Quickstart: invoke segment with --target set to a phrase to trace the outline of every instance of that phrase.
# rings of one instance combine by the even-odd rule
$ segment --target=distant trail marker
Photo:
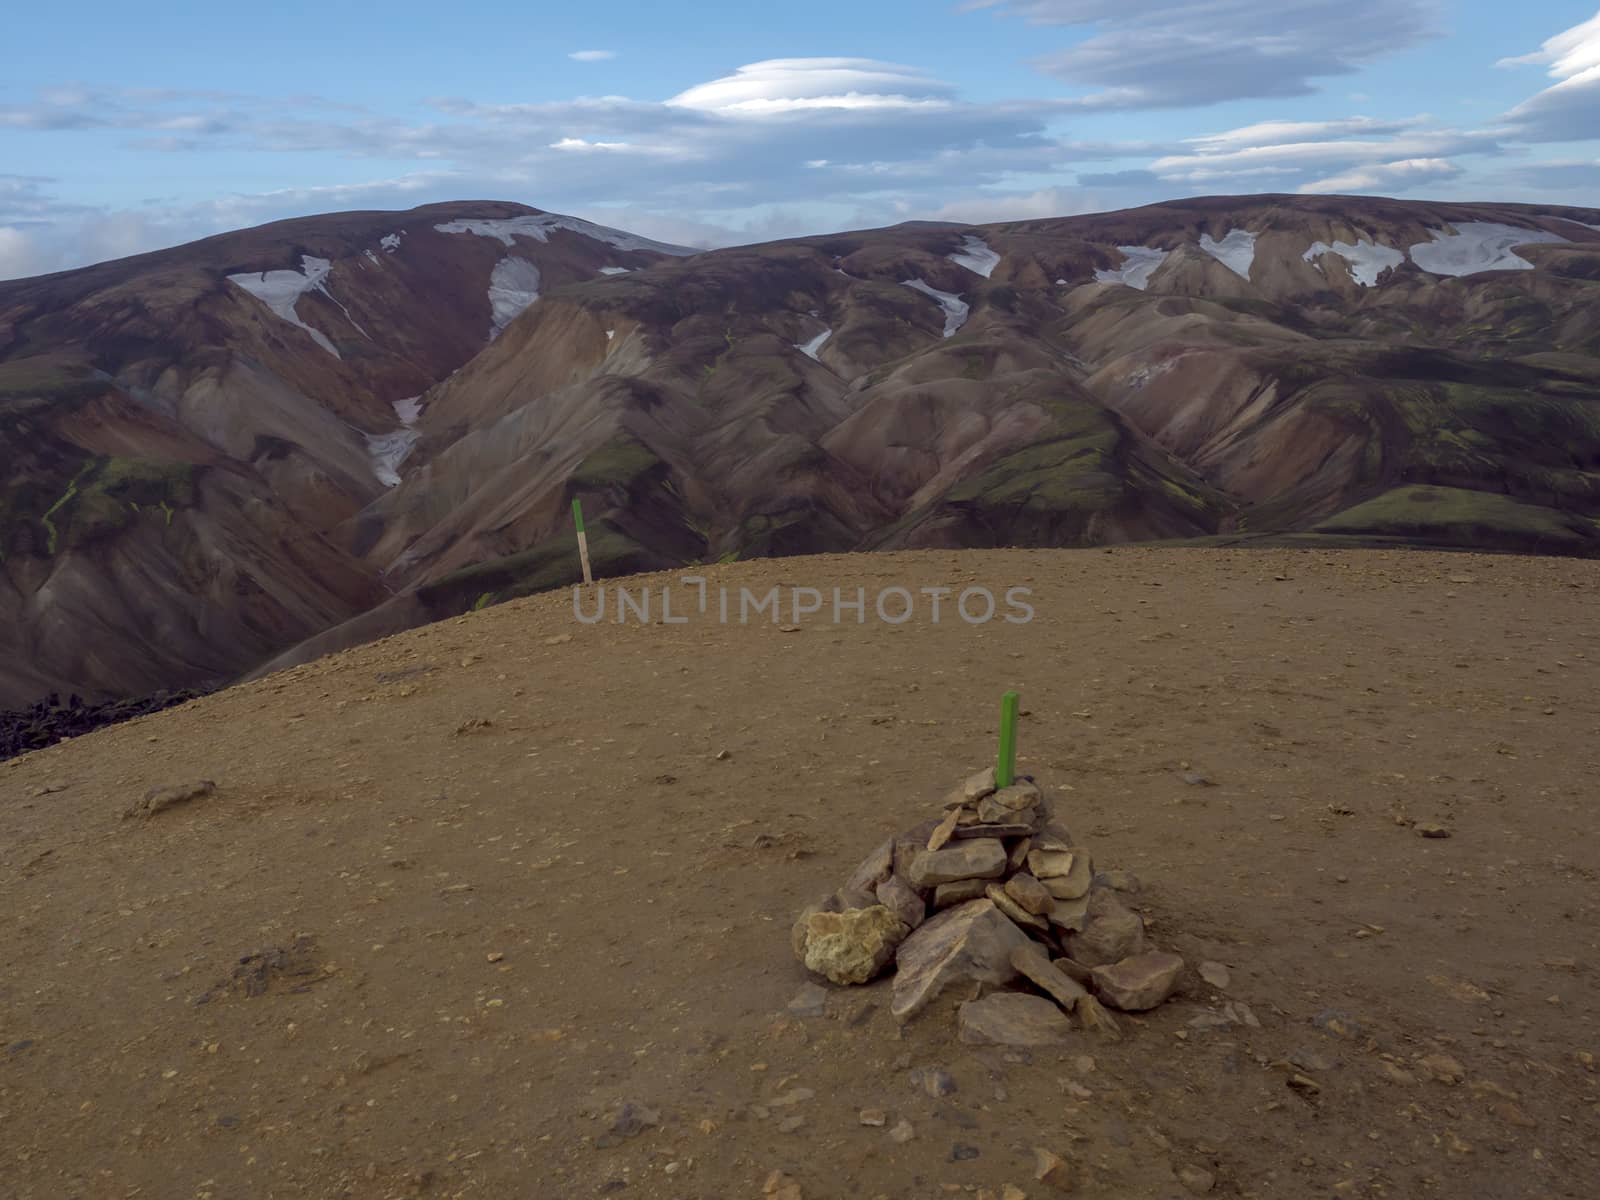
[[[1010,787],[1014,780],[1016,753],[1016,724],[1018,715],[1019,697],[1018,692],[1012,691],[1003,695],[998,755],[996,766],[996,788]]]
[[[572,507],[576,528],[578,545],[582,568],[584,585],[592,585],[593,581],[580,501],[575,498],[572,502]]]

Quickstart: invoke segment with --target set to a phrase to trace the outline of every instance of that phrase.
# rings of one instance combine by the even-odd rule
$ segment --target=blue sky
[[[30,6],[7,18],[7,44],[27,48],[0,76],[0,279],[78,265],[281,217],[348,208],[402,208],[442,199],[513,199],[688,244],[713,245],[932,217],[985,221],[1107,210],[1189,195],[1309,191],[1600,205],[1600,14],[1593,0],[1545,0],[1517,5],[1465,0],[814,0],[801,6],[705,0],[693,6],[392,3],[381,10],[329,0],[242,8],[201,4]]]

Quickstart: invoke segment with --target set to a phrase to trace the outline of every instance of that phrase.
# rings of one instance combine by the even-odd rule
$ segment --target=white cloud
[[[617,57],[616,51],[592,49],[572,52],[568,55],[569,59],[580,62],[596,62],[610,60]]]
[[[1431,0],[1005,0],[974,0],[968,8],[993,8],[1039,25],[1093,29],[1093,36],[1036,60],[1036,67],[1069,83],[1095,89],[1075,102],[1088,109],[1140,109],[1205,105],[1240,99],[1303,96],[1315,91],[1312,80],[1352,74],[1365,64],[1421,42],[1433,35]]]
[[[54,258],[41,249],[33,236],[19,228],[0,225],[0,280],[24,277],[45,273],[56,268]]]
[[[1570,141],[1600,138],[1600,14],[1547,40],[1538,52],[1500,61],[1500,66],[1549,64],[1548,75],[1559,81],[1513,109],[1505,116],[1523,140],[1543,142]]]
[[[1326,194],[1404,190],[1417,185],[1455,177],[1462,173],[1462,169],[1448,160],[1423,158],[1371,164],[1347,172],[1302,184],[1298,190],[1303,193]]]
[[[734,116],[769,116],[806,110],[846,109],[936,109],[950,107],[953,89],[917,69],[865,59],[839,58],[773,59],[740,67],[733,74],[691,88],[665,102],[670,106]]]

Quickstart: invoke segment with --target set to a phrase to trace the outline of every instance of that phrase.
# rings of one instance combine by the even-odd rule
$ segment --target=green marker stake
[[[576,528],[578,545],[582,568],[584,585],[592,585],[593,581],[580,501],[575,498],[572,502],[572,507]]]
[[[1010,786],[1014,780],[1016,749],[1016,724],[1018,715],[1019,697],[1017,692],[1013,691],[1003,695],[999,747],[996,768],[996,787],[1003,788]]]

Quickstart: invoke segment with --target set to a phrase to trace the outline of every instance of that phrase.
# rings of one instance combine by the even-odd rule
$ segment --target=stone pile
[[[1119,1029],[1107,1008],[1136,1013],[1157,1007],[1176,990],[1184,960],[1149,946],[1142,918],[1120,898],[1139,885],[1123,871],[1096,873],[1090,855],[1055,817],[1048,797],[1027,776],[1000,790],[991,767],[971,777],[945,800],[944,815],[885,841],[859,866],[842,888],[804,909],[792,930],[793,949],[807,969],[837,984],[865,984],[894,967],[891,1012],[899,1022],[907,1022],[953,984],[977,984],[982,995],[960,1005],[960,1038],[974,1044],[1047,1045],[1064,1041],[1075,1016],[1079,1025],[1116,1038]]]

